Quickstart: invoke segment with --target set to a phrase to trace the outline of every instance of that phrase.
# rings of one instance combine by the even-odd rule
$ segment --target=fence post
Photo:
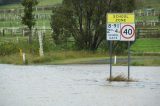
[[[17,43],[19,43],[19,38],[17,36]]]
[[[23,28],[22,31],[22,35],[25,36],[25,32]]]
[[[153,25],[154,23],[154,26],[156,26],[156,22],[154,21]]]
[[[140,29],[137,29],[137,35],[136,35],[138,39],[140,36]]]
[[[3,29],[2,34],[3,32],[3,36],[5,36],[5,29]]]
[[[13,36],[13,29],[11,27],[10,31],[11,29],[11,36]]]

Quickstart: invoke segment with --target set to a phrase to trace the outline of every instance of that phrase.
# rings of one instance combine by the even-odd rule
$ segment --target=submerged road
[[[109,64],[110,63],[110,59],[95,59],[97,60],[93,60],[87,61],[89,60],[85,61],[80,62],[82,63],[86,63],[93,64]],[[142,62],[143,64],[143,61],[149,61],[156,60],[160,60],[160,57],[147,57],[143,58],[139,57],[140,58],[131,58],[131,60],[129,61],[134,62]],[[117,58],[116,61],[118,63],[127,63],[128,62],[128,58]],[[114,59],[115,59],[113,55],[112,60],[113,64],[114,63]]]
[[[105,81],[109,75],[109,65],[48,65],[26,66],[8,65],[0,64],[0,106],[160,106],[160,67],[131,67],[131,77],[137,80],[137,82],[111,82]],[[127,67],[123,66],[113,66],[113,75],[123,74],[127,76]]]

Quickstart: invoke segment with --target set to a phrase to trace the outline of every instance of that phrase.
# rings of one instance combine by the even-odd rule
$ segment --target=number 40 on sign
[[[121,24],[121,41],[134,41],[135,39],[135,24]]]

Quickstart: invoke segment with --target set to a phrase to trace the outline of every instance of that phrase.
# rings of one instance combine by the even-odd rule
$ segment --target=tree
[[[61,8],[61,11],[53,11],[53,14],[51,20],[51,26],[53,30],[53,36],[56,36],[56,38],[61,35],[65,36],[64,32],[65,34],[66,30],[74,39],[77,47],[80,49],[96,50],[103,40],[105,40],[106,32],[106,13],[111,12],[131,12],[132,9],[129,9],[132,7],[128,7],[133,0],[94,0],[94,3],[93,0],[63,0],[63,3],[61,7],[57,7],[57,8]],[[132,4],[133,6],[135,5],[133,4]],[[59,17],[59,18],[57,17],[58,15]]]
[[[38,3],[38,1],[36,0],[23,0],[21,4],[24,6],[24,16],[22,18],[22,24],[27,25],[29,29],[30,34],[29,35],[29,44],[33,43],[32,42],[32,29],[35,24],[35,20],[36,21],[34,17],[33,12],[34,9],[33,9]]]
[[[73,16],[72,10],[71,12],[69,9],[61,7],[63,6],[58,6],[55,8],[53,8],[53,13],[51,21],[51,28],[53,29],[53,33],[52,35],[54,36],[52,36],[54,40],[55,44],[60,45],[58,44],[64,43],[65,43],[65,42],[70,35],[66,29],[68,29],[68,30],[73,27],[70,26],[70,23],[74,23],[75,21],[71,19],[73,19],[72,15]],[[69,19],[71,20],[66,20]]]

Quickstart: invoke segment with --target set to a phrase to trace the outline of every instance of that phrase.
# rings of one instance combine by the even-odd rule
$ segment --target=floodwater
[[[131,67],[131,77],[137,80],[137,82],[109,82],[105,80],[109,77],[109,65],[50,65],[28,66],[4,65],[0,65],[0,106],[160,106],[160,67]],[[127,66],[113,66],[113,75],[116,75],[120,73],[127,75]]]

